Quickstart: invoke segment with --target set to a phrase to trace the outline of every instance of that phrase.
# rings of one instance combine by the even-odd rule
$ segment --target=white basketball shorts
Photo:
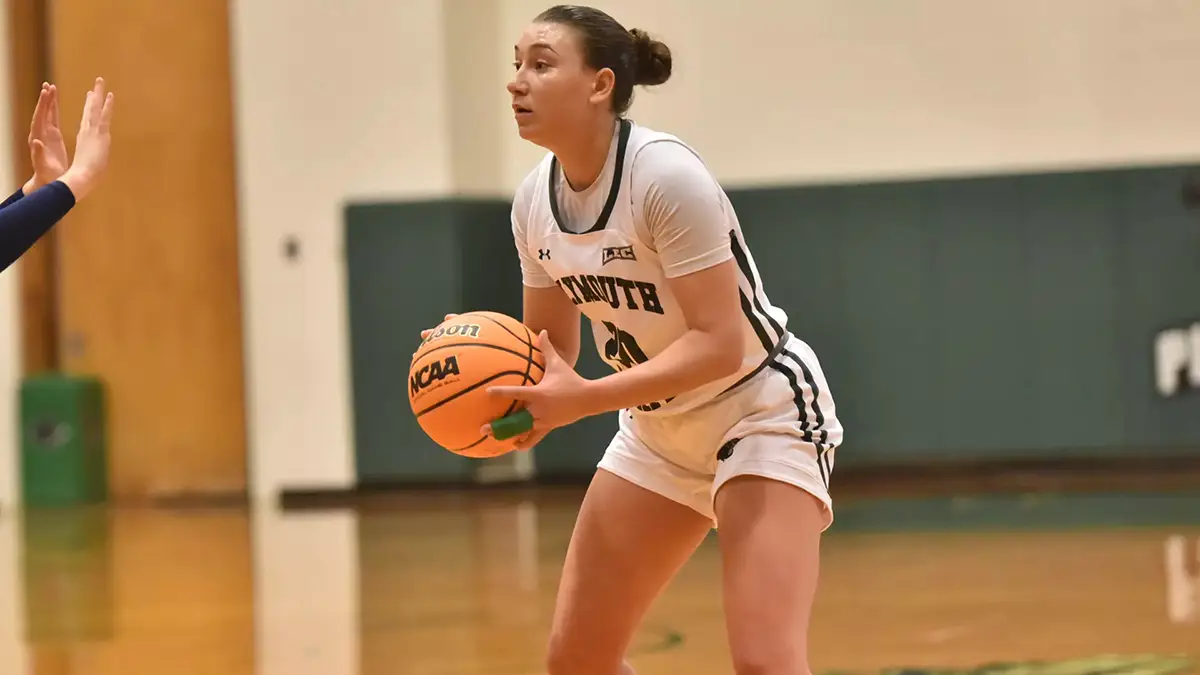
[[[598,466],[650,491],[689,507],[718,524],[714,506],[716,493],[725,482],[742,475],[761,476],[794,485],[812,494],[825,505],[825,529],[832,525],[833,515],[829,486],[836,448],[842,443],[843,431],[835,413],[835,405],[815,354],[807,344],[793,336],[770,362],[749,380],[696,408],[676,415],[657,417],[621,410],[619,428]]]

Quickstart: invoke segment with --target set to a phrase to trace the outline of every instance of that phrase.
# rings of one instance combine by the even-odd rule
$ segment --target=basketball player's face
[[[586,66],[578,39],[570,27],[557,24],[535,23],[526,29],[514,49],[514,75],[508,86],[517,127],[521,137],[544,147],[552,147],[560,140],[570,136],[593,111],[593,98],[596,74]]]

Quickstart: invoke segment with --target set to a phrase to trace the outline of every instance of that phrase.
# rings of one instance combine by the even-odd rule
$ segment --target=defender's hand
[[[60,178],[69,168],[70,160],[59,123],[59,113],[58,92],[56,86],[48,83],[43,83],[31,122],[28,142],[34,174],[24,186],[23,191],[27,194]]]
[[[111,143],[110,125],[113,113],[114,95],[110,92],[106,93],[104,79],[97,77],[93,89],[88,93],[84,108],[79,132],[77,137],[74,161],[61,179],[72,191],[77,201],[81,200],[95,185],[107,168]]]

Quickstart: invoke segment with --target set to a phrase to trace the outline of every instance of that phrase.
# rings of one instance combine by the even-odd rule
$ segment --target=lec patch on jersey
[[[633,246],[618,246],[616,247],[604,247],[602,250],[602,259],[601,266],[605,265],[613,261],[619,260],[636,261],[636,257]]]

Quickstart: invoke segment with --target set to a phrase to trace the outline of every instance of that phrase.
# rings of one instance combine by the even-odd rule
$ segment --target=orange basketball
[[[441,447],[466,457],[481,458],[498,456],[509,451],[511,441],[500,442],[480,433],[480,427],[520,409],[520,402],[493,397],[486,392],[490,386],[534,385],[541,380],[545,367],[544,357],[537,345],[536,337],[522,322],[500,313],[477,311],[458,315],[438,325],[421,344],[412,360],[409,376],[409,394],[410,406],[424,432]]]

